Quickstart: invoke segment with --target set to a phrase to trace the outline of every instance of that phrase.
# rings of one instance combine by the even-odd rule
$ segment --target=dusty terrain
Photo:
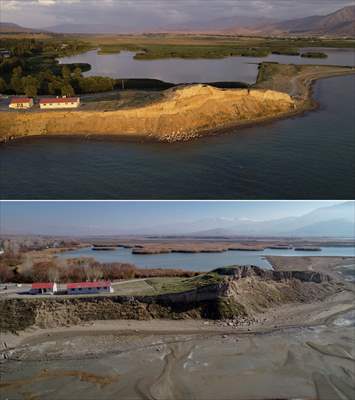
[[[256,276],[251,269],[229,270],[225,272],[237,274],[228,286],[218,288],[242,304],[247,312],[222,320],[196,319],[197,314],[186,315],[187,319],[112,320],[114,310],[105,303],[102,312],[108,312],[104,321],[78,319],[85,309],[78,313],[65,300],[58,309],[53,302],[49,310],[43,299],[37,315],[37,324],[16,333],[6,332],[1,333],[1,375],[0,392],[2,398],[21,399],[55,399],[72,398],[81,399],[112,398],[157,400],[178,399],[231,399],[249,400],[302,399],[347,400],[354,398],[355,332],[354,284],[328,278],[320,271],[323,258],[327,273],[336,270],[341,265],[348,265],[353,258],[317,257],[284,257],[286,262],[277,261],[283,257],[272,257],[280,271],[257,272]],[[25,313],[11,320],[20,322],[31,316],[31,305]],[[290,266],[297,260],[298,279],[293,278],[295,273]],[[66,326],[74,322],[69,318],[77,318],[77,326]],[[90,307],[100,303],[94,297]],[[14,304],[7,312],[13,311],[18,307]],[[202,290],[200,295],[212,294]],[[280,273],[283,278],[274,280]],[[261,273],[265,275],[263,279],[257,276]],[[67,320],[60,318],[66,314]]]
[[[261,67],[255,87],[260,88],[268,89],[272,88],[281,92],[287,93],[293,98],[299,100],[298,107],[301,108],[307,108],[312,105],[308,103],[311,99],[311,89],[312,85],[316,80],[324,78],[346,75],[355,73],[355,68],[320,65],[292,65],[268,63],[262,63]]]
[[[24,297],[11,298],[0,314],[17,326],[17,333],[2,331],[0,345],[0,398],[17,399],[111,399],[115,398],[145,400],[191,399],[254,400],[296,399],[347,400],[354,398],[355,334],[355,290],[352,281],[345,281],[342,269],[355,271],[353,257],[275,257],[268,257],[276,271],[253,271],[249,268],[225,271],[235,275],[227,285],[224,280],[213,286],[202,286],[199,291],[169,294],[186,283],[176,278],[151,280],[144,279],[118,282],[111,297],[124,296],[128,301],[129,307],[93,295],[86,301],[60,296],[42,298],[35,296],[29,301]],[[228,296],[238,305],[237,312],[231,315],[225,314],[222,320],[201,318],[202,303],[197,306],[199,300],[215,297],[216,293],[223,297]],[[147,295],[154,299],[153,293],[168,293],[161,301],[145,305],[137,299],[148,289]],[[216,242],[203,242],[202,246],[216,246]],[[167,300],[180,305],[172,309]],[[194,305],[189,309],[185,306],[190,303]],[[257,244],[249,241],[249,247]]]
[[[323,300],[330,296],[345,290],[345,286],[340,282],[333,280],[327,275],[318,272],[300,271],[272,271],[250,266],[219,268],[209,273],[187,278],[158,279],[154,280],[148,279],[144,281],[154,291],[150,293],[141,293],[139,286],[135,293],[125,294],[119,291],[111,294],[73,296],[67,295],[43,296],[13,295],[0,298],[0,312],[2,316],[0,323],[0,331],[17,332],[33,326],[44,328],[79,324],[86,321],[117,319],[131,319],[142,320],[170,318],[175,319],[224,319],[228,318],[253,320],[256,314],[263,312],[273,307],[291,303],[311,303]]]
[[[249,93],[246,89],[230,90],[223,90],[204,85],[192,85],[166,90],[164,99],[145,106],[122,110],[102,112],[98,111],[87,112],[81,111],[72,112],[64,111],[59,111],[31,113],[1,113],[1,126],[0,135],[3,139],[19,135],[19,136],[56,134],[79,134],[84,135],[117,134],[121,135],[150,137],[169,141],[189,139],[198,135],[207,130],[209,131],[238,121],[242,122],[262,119],[266,117],[277,117],[294,109],[294,102],[288,94],[267,90],[253,90]]]
[[[294,399],[349,400],[354,397],[354,364],[355,360],[354,341],[354,295],[341,293],[320,304],[291,307],[282,311],[283,317],[278,318],[276,309],[272,319],[237,328],[231,323],[189,320],[183,321],[102,321],[77,327],[28,331],[16,335],[3,335],[5,361],[0,366],[2,377],[0,389],[2,398],[21,399],[53,399],[74,398],[81,399],[112,398],[161,400],[174,399],[282,399]],[[284,316],[289,316],[291,323],[277,326]]]
[[[315,271],[325,273],[336,279],[344,279],[344,273],[349,276],[348,272],[354,271],[355,275],[355,257],[330,257],[314,256],[308,257],[266,256],[267,260],[272,264],[274,270],[281,271],[288,271],[295,270],[306,271]]]

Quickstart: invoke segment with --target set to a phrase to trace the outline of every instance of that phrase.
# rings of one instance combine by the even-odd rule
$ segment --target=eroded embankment
[[[260,121],[267,119],[279,117],[291,112],[296,108],[295,103],[288,94],[266,89],[220,89],[205,85],[189,85],[167,90],[162,100],[141,107],[104,112],[100,111],[62,111],[40,112],[0,112],[0,139],[6,140],[16,137],[39,135],[113,135],[149,137],[166,141],[186,140],[199,136],[204,133],[234,125]]]
[[[215,270],[223,279],[218,283],[199,287],[185,292],[163,294],[155,296],[120,296],[116,295],[76,297],[60,296],[41,298],[8,298],[0,301],[0,313],[2,317],[0,323],[0,331],[19,331],[34,325],[44,328],[79,324],[85,321],[125,319],[135,319],[139,320],[161,318],[179,319],[194,318],[209,318],[216,319],[240,317],[252,317],[253,314],[274,306],[289,303],[318,301],[339,290],[339,285],[331,280],[329,276],[318,273],[302,271],[282,272],[265,271],[257,267],[242,267]]]

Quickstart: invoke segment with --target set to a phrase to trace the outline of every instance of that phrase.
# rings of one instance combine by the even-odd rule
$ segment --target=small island
[[[311,247],[307,246],[305,247],[296,247],[295,246],[294,251],[308,251],[312,252],[317,251],[321,251],[323,250],[319,247]]]
[[[301,57],[306,58],[321,58],[323,59],[328,57],[329,56],[325,53],[321,52],[306,52],[301,54]]]

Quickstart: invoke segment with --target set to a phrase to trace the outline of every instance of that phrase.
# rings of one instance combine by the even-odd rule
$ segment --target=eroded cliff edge
[[[173,319],[208,318],[215,319],[234,318],[239,317],[248,318],[263,310],[280,305],[290,303],[304,303],[322,300],[342,289],[341,283],[335,281],[327,275],[316,272],[300,271],[266,271],[254,266],[222,268],[213,271],[216,283],[203,285],[204,275],[200,276],[197,287],[192,290],[160,294],[153,296],[120,296],[116,294],[95,296],[62,296],[26,298],[9,298],[0,300],[0,312],[2,316],[0,324],[0,331],[18,331],[33,326],[44,328],[79,324],[86,321],[102,320],[131,319],[143,320],[164,318]]]
[[[259,72],[256,84],[251,89],[222,89],[204,84],[182,85],[164,91],[154,101],[148,96],[143,105],[116,109],[109,108],[105,111],[105,101],[99,101],[88,109],[83,109],[72,111],[0,111],[0,141],[5,141],[19,137],[49,135],[86,136],[115,135],[131,138],[148,138],[169,142],[189,140],[213,132],[222,131],[229,128],[262,122],[295,115],[316,106],[311,95],[312,84],[315,80],[328,77],[355,74],[355,68],[350,67],[310,65],[292,65],[265,62],[259,65]]]
[[[39,135],[114,135],[148,137],[164,141],[186,140],[199,136],[204,133],[234,125],[260,121],[265,119],[276,118],[290,112],[295,109],[295,102],[288,94],[266,89],[220,89],[206,85],[198,84],[178,87],[165,91],[163,99],[141,107],[108,111],[56,111],[4,112],[0,113],[0,139],[5,140],[16,137]]]

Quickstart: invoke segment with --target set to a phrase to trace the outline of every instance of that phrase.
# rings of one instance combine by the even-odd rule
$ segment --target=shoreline
[[[205,136],[212,136],[227,133],[234,129],[251,127],[271,123],[275,121],[296,117],[319,108],[320,104],[313,98],[314,86],[318,80],[341,76],[354,75],[355,69],[329,72],[321,71],[301,77],[295,76],[294,85],[298,84],[304,93],[300,100],[295,97],[287,99],[286,93],[266,88],[257,84],[251,91],[253,100],[257,106],[261,104],[258,97],[269,95],[271,107],[275,107],[278,101],[271,96],[280,96],[281,101],[290,101],[289,105],[281,104],[279,110],[271,111],[269,115],[249,117],[243,114],[241,118],[234,121],[232,112],[219,121],[212,118],[225,110],[225,105],[238,108],[239,102],[251,101],[246,95],[246,89],[229,89],[225,90],[215,89],[201,85],[183,86],[173,90],[168,89],[165,100],[160,102],[134,109],[106,111],[54,111],[50,113],[38,112],[24,114],[16,113],[17,118],[24,119],[22,126],[27,133],[18,133],[21,126],[14,128],[8,123],[9,134],[3,133],[0,139],[1,144],[14,140],[30,137],[77,138],[91,140],[113,138],[129,142],[149,142],[168,143],[195,140]],[[186,118],[175,121],[175,131],[166,121],[162,126],[156,125],[162,119],[169,118],[170,112],[164,115],[161,111],[161,106],[171,108],[180,97],[184,99],[185,92],[192,92],[196,88],[197,96],[203,97],[211,93],[211,99],[214,113],[209,120],[205,114],[199,122],[194,120],[193,113],[206,112],[203,101],[200,105],[200,108],[194,109],[195,93],[187,94],[187,106],[191,114],[190,119]],[[112,130],[108,121],[118,116],[119,120],[111,122],[115,126],[121,126],[117,121],[126,123],[128,133],[119,132],[85,133],[80,131],[82,122],[89,118],[94,119],[101,118],[98,130],[102,129],[102,124],[106,124],[106,130]],[[57,122],[65,122],[66,126],[72,126],[66,122],[68,118],[77,116],[73,129],[78,131],[67,133],[61,133],[57,131],[57,127],[48,128],[49,121],[55,113],[58,117]],[[33,133],[30,123],[41,127],[42,133]],[[143,118],[139,116],[134,117],[137,112],[147,113]],[[170,126],[170,133],[165,134],[163,130]],[[208,120],[212,126],[203,126]],[[184,125],[190,128],[186,131],[182,130]],[[39,118],[44,118],[44,122],[38,123]],[[2,112],[0,118],[5,115],[10,113]],[[146,118],[146,125],[141,121]],[[229,99],[234,95],[234,100]],[[75,123],[80,126],[75,128]],[[193,122],[195,127],[190,127]],[[219,105],[217,99],[221,99]],[[11,113],[12,119],[15,113]],[[182,125],[179,128],[179,120]],[[137,126],[131,126],[132,122]],[[175,113],[179,110],[177,106]],[[152,108],[152,115],[149,113]]]
[[[225,400],[242,399],[264,400],[297,398],[308,399],[349,399],[354,397],[350,393],[354,355],[348,344],[353,340],[353,325],[354,311],[342,311],[333,313],[324,323],[259,332],[250,331],[242,332],[225,328],[218,331],[210,331],[210,327],[201,322],[199,330],[184,329],[182,324],[176,329],[163,330],[157,329],[142,330],[140,325],[132,330],[119,330],[117,325],[108,330],[100,329],[93,332],[84,327],[80,330],[67,329],[62,331],[34,333],[23,340],[20,345],[2,352],[5,357],[0,363],[3,374],[0,390],[4,398],[15,398],[18,394],[24,398],[42,398],[53,392],[59,398],[75,398],[80,399],[95,398],[110,399],[117,397],[139,400],[146,399],[195,399],[214,400],[223,392]],[[106,321],[101,325],[110,328],[111,321]],[[89,329],[97,329],[98,325],[92,325]],[[173,322],[164,320],[165,326]],[[222,374],[215,372],[223,368]],[[345,394],[340,397],[332,394]]]
[[[303,329],[320,326],[330,323],[339,316],[355,310],[353,303],[355,292],[349,289],[345,289],[340,292],[331,295],[323,300],[305,304],[295,303],[288,303],[273,307],[256,315],[256,321],[241,326],[229,326],[228,321],[205,319],[181,319],[177,320],[165,319],[138,320],[134,319],[102,320],[94,320],[75,325],[45,328],[33,326],[17,332],[1,332],[2,340],[7,345],[1,344],[0,351],[6,352],[21,347],[35,344],[48,340],[52,341],[79,336],[87,336],[91,337],[108,335],[123,336],[132,334],[140,336],[161,335],[199,335],[204,336],[231,335],[254,336],[286,331],[290,329]]]

